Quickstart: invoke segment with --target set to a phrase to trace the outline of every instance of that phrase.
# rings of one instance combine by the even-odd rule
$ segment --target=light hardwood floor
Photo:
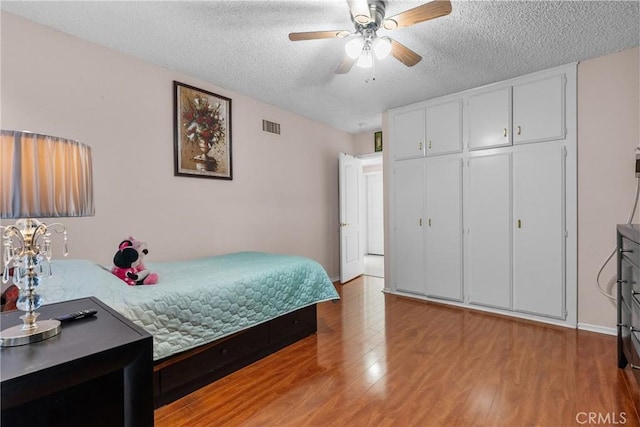
[[[480,312],[382,294],[383,279],[364,276],[344,285],[336,285],[342,298],[339,303],[322,303],[318,311],[318,333],[155,411],[155,426],[329,426],[521,426],[640,425],[638,411],[640,392],[629,371],[616,368],[616,337],[512,319]]]

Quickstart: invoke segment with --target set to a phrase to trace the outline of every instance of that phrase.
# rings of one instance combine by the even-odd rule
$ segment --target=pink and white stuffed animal
[[[147,270],[143,262],[144,258],[148,253],[145,242],[138,241],[134,237],[130,237],[121,242],[118,250],[114,256],[113,260],[114,266],[111,270],[111,272],[131,286],[140,285],[151,285],[158,283],[158,275]]]

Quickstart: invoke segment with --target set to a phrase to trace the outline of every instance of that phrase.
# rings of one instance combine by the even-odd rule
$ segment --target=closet
[[[390,204],[392,252],[389,256],[391,275],[390,292],[560,324],[575,324],[577,317],[575,305],[577,300],[576,257],[572,252],[576,246],[576,63],[389,111],[390,148],[392,163]]]
[[[399,290],[414,293],[455,300],[462,300],[462,160],[458,158],[438,158],[425,162],[420,159],[409,160],[397,163],[393,171],[395,185],[393,192],[396,200],[394,250],[396,262],[396,282]]]
[[[470,157],[468,169],[469,184],[467,217],[468,223],[469,303],[490,306],[557,318],[564,318],[564,282],[563,259],[565,234],[564,211],[564,171],[565,149],[563,145],[555,144],[511,153]]]
[[[543,77],[524,83],[478,91],[468,97],[469,150],[474,150],[528,143],[563,139],[566,130],[564,109],[566,76],[562,74]]]

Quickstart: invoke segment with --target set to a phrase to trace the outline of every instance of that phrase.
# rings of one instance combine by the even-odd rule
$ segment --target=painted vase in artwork
[[[196,170],[203,171],[215,171],[217,166],[215,158],[209,156],[208,154],[211,148],[209,146],[205,141],[199,141],[197,145],[201,153],[193,158],[196,166]]]

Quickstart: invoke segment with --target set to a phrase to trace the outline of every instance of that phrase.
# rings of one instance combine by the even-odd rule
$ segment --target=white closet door
[[[565,122],[564,113],[565,109],[564,88],[564,74],[519,85],[513,86],[513,121],[514,131],[513,140],[515,144],[561,139],[565,138]]]
[[[462,133],[461,110],[461,100],[456,100],[441,104],[433,105],[426,108],[426,125],[427,155],[429,156],[452,153],[456,153],[462,151]]]
[[[469,303],[511,309],[511,184],[511,158],[509,153],[502,154],[469,158],[468,178],[469,188],[467,199],[469,208],[465,208],[469,232],[468,239],[468,269]]]
[[[426,272],[426,295],[461,301],[462,298],[462,160],[458,158],[452,159],[434,159],[426,162],[426,225],[425,230]]]
[[[514,168],[513,172],[514,180],[514,308],[519,311],[557,318],[565,318],[564,289],[564,242],[565,236],[564,213],[564,147],[553,146],[533,149],[513,154]]]
[[[415,293],[424,294],[424,243],[422,226],[424,206],[424,164],[422,159],[397,162],[394,169],[395,186],[394,215],[395,248],[394,256],[396,288],[400,290]]]
[[[422,108],[416,110],[399,113],[392,117],[393,129],[393,137],[392,146],[395,160],[423,157],[425,153],[425,110]]]
[[[474,95],[468,97],[468,127],[469,143],[468,147],[470,150],[511,145],[510,133],[511,113],[511,87],[505,87]]]

